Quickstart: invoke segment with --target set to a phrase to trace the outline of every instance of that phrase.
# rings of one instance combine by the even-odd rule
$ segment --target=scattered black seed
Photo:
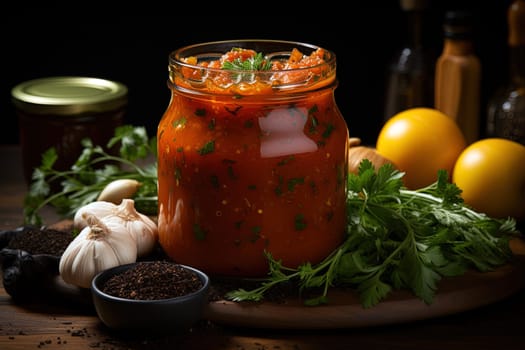
[[[85,331],[82,329],[78,330],[75,330],[71,331],[71,336],[76,336],[81,337],[85,336]]]

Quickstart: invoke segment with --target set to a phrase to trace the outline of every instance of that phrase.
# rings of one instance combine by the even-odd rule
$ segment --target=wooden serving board
[[[247,302],[239,303],[221,300],[210,303],[206,306],[204,318],[220,324],[243,327],[285,329],[329,329],[366,327],[414,321],[449,315],[473,309],[499,301],[515,293],[525,286],[525,241],[515,240],[510,244],[515,256],[510,263],[494,271],[485,273],[471,271],[461,276],[450,278],[445,278],[439,282],[437,291],[433,303],[428,305],[407,291],[395,291],[385,300],[373,307],[365,309],[361,306],[355,291],[335,289],[328,294],[329,304],[321,306],[307,307],[300,300],[292,299],[277,303],[272,302],[252,303]]]
[[[433,303],[428,305],[405,289],[392,292],[387,299],[368,309],[363,308],[354,290],[333,288],[328,294],[329,304],[312,307],[305,306],[301,300],[290,298],[282,301],[254,303],[246,302],[239,303],[225,300],[211,302],[205,306],[204,318],[215,323],[229,326],[276,329],[327,329],[367,327],[416,321],[454,314],[491,304],[509,297],[525,287],[525,239],[514,239],[510,245],[514,255],[510,262],[494,271],[483,273],[476,271],[470,271],[460,276],[443,278],[438,284]],[[91,303],[85,292],[79,293],[77,289],[66,285],[58,279],[56,291],[66,300],[77,302]],[[68,229],[73,223],[67,220],[49,226],[56,229]]]

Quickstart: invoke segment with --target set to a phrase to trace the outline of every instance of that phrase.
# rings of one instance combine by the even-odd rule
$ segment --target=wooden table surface
[[[420,321],[382,326],[327,330],[283,330],[246,328],[217,325],[204,320],[189,331],[182,334],[165,336],[150,336],[143,334],[130,334],[113,332],[105,327],[98,318],[93,308],[67,305],[56,303],[16,305],[1,286],[0,291],[0,350],[15,349],[185,349],[284,350],[333,349],[436,349],[445,350],[462,349],[525,349],[525,290],[520,290],[509,297],[495,303],[457,314]],[[0,230],[12,229],[22,225],[23,199],[27,189],[22,176],[19,146],[0,146]],[[59,218],[49,209],[44,217],[46,223],[56,222]]]

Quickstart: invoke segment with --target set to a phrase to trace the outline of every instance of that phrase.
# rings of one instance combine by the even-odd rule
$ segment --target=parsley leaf
[[[328,289],[333,286],[353,287],[358,293],[363,307],[369,308],[384,300],[394,289],[407,289],[427,304],[432,304],[442,277],[461,275],[469,269],[477,269],[483,272],[492,270],[508,262],[512,256],[508,241],[519,234],[514,219],[495,219],[473,210],[463,203],[460,189],[454,184],[448,182],[448,173],[439,170],[437,181],[427,187],[415,190],[407,190],[402,183],[403,174],[387,163],[376,170],[367,158],[360,163],[358,174],[349,174],[347,182],[347,235],[345,241],[330,255],[317,265],[304,264],[295,268],[284,267],[267,252],[270,268],[269,277],[257,288],[252,291],[231,291],[225,297],[237,301],[247,300],[258,301],[264,299],[264,293],[279,283],[296,283],[301,290],[322,287],[320,295],[305,300],[305,305],[316,305],[328,302]]]
[[[52,206],[63,218],[72,217],[78,208],[94,201],[107,184],[114,180],[124,178],[138,180],[141,184],[134,198],[136,209],[145,214],[157,214],[157,171],[156,164],[148,164],[142,165],[138,160],[143,160],[149,156],[156,156],[156,138],[149,138],[144,127],[136,127],[129,125],[124,125],[115,129],[115,134],[108,142],[105,148],[99,145],[94,145],[89,138],[82,140],[83,149],[77,160],[68,170],[60,171],[53,167],[58,158],[55,148],[51,148],[43,153],[41,165],[34,170],[29,190],[24,200],[24,224],[42,225],[42,219],[39,213],[46,206]],[[116,145],[120,145],[117,156],[108,150]],[[52,191],[51,184],[58,184],[60,189]]]
[[[255,54],[255,56],[247,58],[248,59],[242,60],[241,58],[237,58],[232,61],[224,61],[221,68],[227,70],[257,71],[270,70],[272,66],[271,61],[265,58],[261,52]]]

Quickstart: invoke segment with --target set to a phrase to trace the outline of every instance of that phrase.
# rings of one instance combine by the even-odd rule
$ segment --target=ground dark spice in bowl
[[[204,285],[196,274],[188,270],[177,264],[166,261],[151,261],[147,262],[139,262],[131,268],[119,274],[114,275],[104,282],[101,288],[104,293],[121,298],[140,300],[153,300],[173,298],[193,293],[200,289]]]

